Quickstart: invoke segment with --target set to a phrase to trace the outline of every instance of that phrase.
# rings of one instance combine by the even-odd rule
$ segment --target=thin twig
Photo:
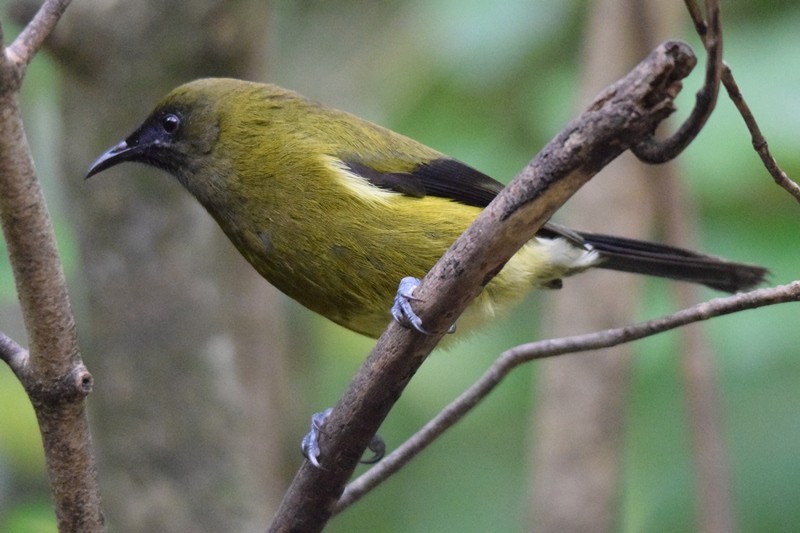
[[[702,12],[695,0],[685,0],[685,6],[686,6],[695,28],[695,30],[705,43],[705,37],[708,31],[708,27],[703,17]]]
[[[731,69],[727,64],[723,64],[722,77],[722,82],[729,96],[741,115],[751,135],[752,145],[776,183],[792,195],[800,203],[800,186],[787,175],[778,165],[776,160],[769,151],[768,144],[762,133],[733,76]]]
[[[41,47],[44,41],[50,34],[66,8],[72,0],[49,0],[44,3],[30,22],[6,50],[8,59],[22,68],[29,63]]]
[[[495,388],[512,370],[525,363],[540,359],[566,354],[596,350],[634,341],[692,323],[744,310],[782,303],[800,301],[800,281],[778,287],[761,289],[726,297],[714,299],[657,319],[612,329],[586,334],[523,344],[503,352],[490,367],[476,382],[403,444],[368,471],[349,484],[334,509],[334,513],[339,513],[357,501],[373,488],[397,471],[469,412]]]
[[[29,355],[28,351],[11,338],[4,333],[0,331],[0,360],[3,360],[8,365],[21,381],[23,381],[28,372],[28,367]]]
[[[677,157],[692,141],[704,126],[715,107],[719,90],[722,65],[722,30],[718,0],[706,0],[706,21],[699,17],[700,10],[693,0],[685,0],[696,28],[702,39],[707,52],[706,72],[703,86],[696,95],[696,103],[689,116],[672,136],[663,140],[658,140],[652,136],[630,149],[640,160],[653,164],[665,163]]]

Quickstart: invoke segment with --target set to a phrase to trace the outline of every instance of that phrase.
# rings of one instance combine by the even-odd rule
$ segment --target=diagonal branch
[[[324,526],[365,448],[408,382],[438,341],[482,288],[502,266],[575,191],[618,155],[651,134],[660,122],[673,111],[673,100],[681,88],[681,81],[694,67],[696,59],[684,43],[669,42],[660,46],[624,78],[605,90],[581,116],[567,125],[484,211],[427,275],[415,292],[417,312],[433,335],[424,336],[391,323],[328,419],[321,438],[322,468],[315,468],[306,462],[299,470],[271,526],[272,531],[299,530],[316,532]]]

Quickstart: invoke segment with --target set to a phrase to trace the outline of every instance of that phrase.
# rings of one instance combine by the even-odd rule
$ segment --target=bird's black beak
[[[142,151],[141,145],[130,145],[124,140],[107,151],[98,158],[90,167],[85,178],[87,179],[96,174],[123,162],[133,160],[140,156]]]

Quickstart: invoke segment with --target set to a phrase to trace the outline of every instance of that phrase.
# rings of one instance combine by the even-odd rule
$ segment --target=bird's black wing
[[[459,161],[447,158],[442,158],[419,164],[407,172],[381,172],[362,162],[343,160],[351,171],[361,176],[373,185],[386,189],[416,197],[431,196],[446,198],[469,205],[483,208],[487,206],[504,187],[501,183]]]
[[[364,163],[345,159],[344,162],[351,171],[359,175],[373,185],[414,197],[434,196],[450,199],[468,205],[485,208],[503,188],[503,184],[459,161],[446,157],[419,164],[408,172],[381,172]],[[580,247],[586,247],[586,243],[579,233],[564,226],[548,222],[540,230],[537,235],[546,238],[564,238]]]

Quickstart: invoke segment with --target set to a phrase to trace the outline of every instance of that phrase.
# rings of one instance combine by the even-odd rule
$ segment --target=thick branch
[[[481,289],[503,265],[575,191],[611,160],[652,133],[660,122],[673,111],[673,100],[681,88],[680,81],[690,72],[696,61],[690,49],[682,43],[671,42],[662,45],[624,78],[604,91],[586,112],[567,126],[484,211],[427,275],[416,291],[417,311],[432,335],[424,336],[391,323],[328,419],[321,440],[322,468],[311,467],[307,462],[301,467],[272,524],[271,531],[319,531],[328,520],[346,482],[371,438],[410,379],[441,337]]]

